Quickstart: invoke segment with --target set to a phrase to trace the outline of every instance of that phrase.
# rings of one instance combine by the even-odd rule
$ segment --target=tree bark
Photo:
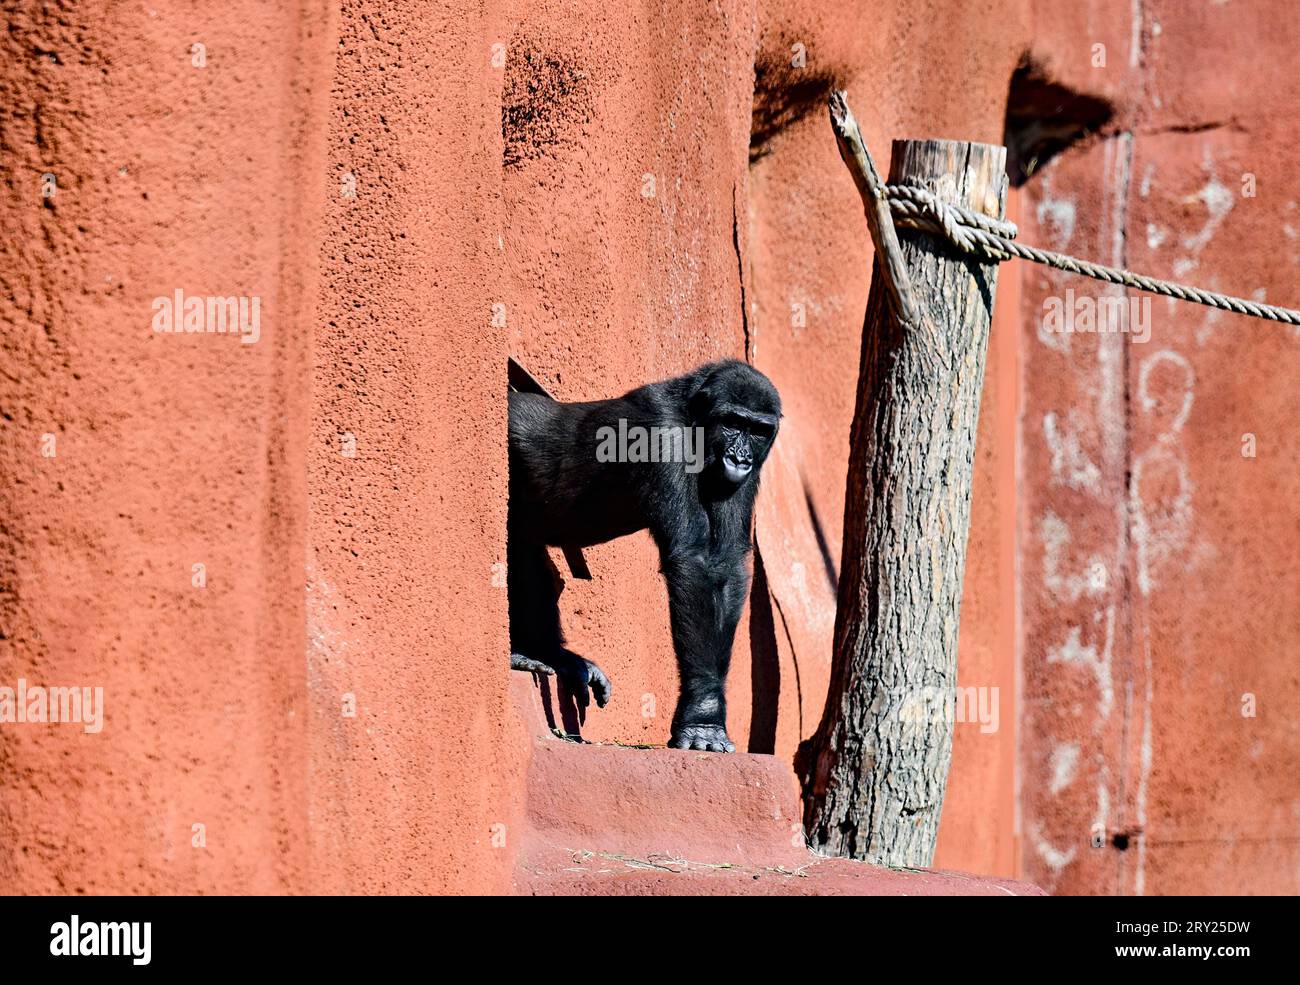
[[[959,614],[970,513],[974,445],[998,265],[978,262],[931,235],[910,231],[900,241],[862,139],[842,97],[832,97],[832,115],[843,155],[863,194],[876,253],[862,341],[859,383],[851,435],[842,560],[831,681],[821,725],[800,752],[807,836],[818,851],[896,866],[931,865],[951,758]],[[1005,214],[1005,148],[953,141],[895,141],[889,181],[923,186],[948,201],[1001,219]]]

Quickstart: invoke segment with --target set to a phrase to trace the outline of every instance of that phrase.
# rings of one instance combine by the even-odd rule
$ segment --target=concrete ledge
[[[512,672],[510,690],[531,738],[526,797],[527,828],[515,873],[516,892],[544,895],[1044,895],[1037,887],[1013,880],[930,870],[891,870],[851,860],[823,858],[809,851],[803,838],[799,789],[789,764],[770,755],[710,753],[586,743],[558,738],[553,730],[560,718],[551,681],[542,687],[532,674]]]
[[[532,675],[514,671],[510,689],[534,739],[528,768],[526,807],[531,829],[549,844],[575,846],[589,851],[699,858],[739,864],[781,858],[802,845],[799,792],[791,769],[771,755],[723,754],[566,741],[553,735],[551,722],[558,720],[547,706],[555,691],[539,687]]]
[[[773,757],[580,745],[540,738],[532,752],[527,781],[527,813],[534,830],[555,844],[576,846],[593,851],[700,858],[721,862],[750,863],[784,857],[803,844],[798,795],[791,771]]]
[[[877,896],[1046,896],[1037,886],[1013,880],[934,870],[891,870],[851,860],[822,858],[805,851],[800,861],[778,866],[731,866],[659,856],[642,858],[610,853],[589,853],[555,849],[534,852],[522,861],[515,874],[517,892],[534,895],[596,895],[627,896],[650,895]]]

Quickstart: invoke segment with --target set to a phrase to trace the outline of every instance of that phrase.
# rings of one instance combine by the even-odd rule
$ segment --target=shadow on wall
[[[753,576],[751,589],[749,627],[751,658],[751,685],[752,703],[750,729],[747,751],[751,753],[775,753],[780,686],[780,669],[774,617],[770,590],[760,551],[756,546],[753,556]]]
[[[814,534],[823,563],[829,586],[833,594],[838,594],[838,574],[820,518],[813,499],[811,489],[806,479],[803,483],[803,489],[810,520]]]
[[[1052,157],[1103,127],[1113,116],[1114,109],[1105,101],[1070,89],[1049,79],[1042,68],[1026,53],[1014,73],[1010,84],[1004,132],[1004,143],[1007,148],[1007,172],[1013,187],[1020,187]]]
[[[802,62],[801,44],[789,46],[778,45],[774,50],[761,49],[756,58],[749,158],[751,165],[770,152],[770,143],[776,135],[810,113],[822,109],[831,90],[843,84],[837,72],[811,69]]]

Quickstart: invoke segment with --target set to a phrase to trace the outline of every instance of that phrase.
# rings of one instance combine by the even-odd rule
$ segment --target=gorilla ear
[[[714,403],[713,395],[706,385],[701,385],[688,399],[688,411],[693,423],[702,425],[706,423],[711,416]]]

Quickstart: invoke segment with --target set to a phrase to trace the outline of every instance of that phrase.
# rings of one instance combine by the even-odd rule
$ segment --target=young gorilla
[[[509,394],[510,478],[508,572],[512,668],[559,675],[585,708],[588,686],[602,708],[610,698],[610,683],[597,665],[564,648],[559,622],[557,586],[545,545],[582,548],[649,528],[658,548],[669,597],[671,631],[681,684],[669,744],[677,748],[732,752],[736,749],[726,733],[725,685],[736,627],[748,591],[752,512],[760,470],[775,437],[781,415],[778,392],[767,378],[747,364],[731,360],[705,365],[685,376],[637,388],[618,399],[562,404],[538,393]],[[609,460],[610,434],[677,436],[671,448],[687,454],[653,455],[656,461]],[[670,445],[648,440],[657,452]],[[649,458],[632,452],[626,459]]]

